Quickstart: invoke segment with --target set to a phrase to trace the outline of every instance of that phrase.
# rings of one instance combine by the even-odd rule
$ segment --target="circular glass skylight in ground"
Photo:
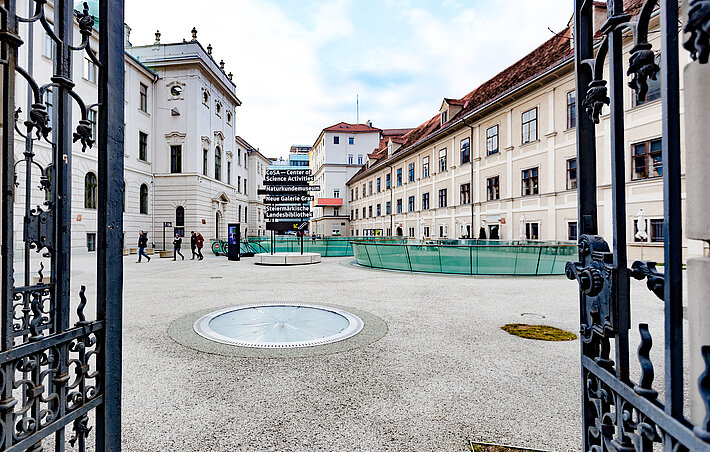
[[[210,313],[198,319],[194,325],[194,329],[199,335],[214,341],[237,346],[263,348],[287,348],[315,346],[332,343],[354,336],[363,329],[363,321],[354,314],[336,308],[290,303],[283,304],[265,304],[237,306]]]

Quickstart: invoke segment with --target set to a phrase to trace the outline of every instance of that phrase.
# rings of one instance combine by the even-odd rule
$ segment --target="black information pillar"
[[[309,185],[313,178],[310,169],[271,169],[266,172],[263,189],[258,190],[258,195],[266,195],[264,201],[267,207],[265,216],[267,220],[266,229],[272,231],[272,238],[271,253],[273,254],[275,247],[275,232],[293,231],[298,233],[302,240],[303,233],[307,227],[311,216],[310,203],[314,198],[308,192],[320,190],[320,186]]]
[[[241,227],[240,223],[228,223],[228,260],[233,261],[240,261],[241,232]]]

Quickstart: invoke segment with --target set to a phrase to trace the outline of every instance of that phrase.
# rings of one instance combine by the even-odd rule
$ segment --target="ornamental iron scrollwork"
[[[4,92],[0,104],[1,186],[3,219],[2,249],[0,343],[0,450],[45,452],[51,435],[54,452],[64,452],[68,447],[85,452],[91,433],[97,452],[120,451],[120,349],[122,261],[120,235],[123,229],[121,194],[107,189],[123,179],[124,72],[123,26],[124,12],[123,0],[99,0],[99,27],[86,1],[75,11],[70,0],[29,0],[27,17],[18,16],[17,0],[0,0],[0,68]],[[71,249],[71,189],[74,148],[83,152],[97,148],[98,183],[96,212],[98,243],[95,305],[97,318],[87,318],[87,285],[81,285],[78,301],[72,298]],[[35,33],[39,27],[54,47],[51,77],[43,81],[19,55],[25,44],[20,36]],[[75,90],[72,59],[86,58],[98,67],[98,99],[86,103]],[[98,124],[90,122],[89,111],[96,108]],[[15,231],[14,217],[22,218],[21,231]],[[79,321],[70,323],[74,312]]]
[[[575,0],[575,75],[580,103],[577,107],[577,129],[579,260],[566,263],[566,276],[579,285],[583,412],[583,448],[585,452],[630,451],[638,452],[662,449],[669,451],[710,451],[710,344],[701,347],[706,369],[698,381],[700,398],[705,404],[706,416],[699,425],[693,425],[683,414],[683,362],[682,245],[680,200],[680,131],[678,29],[678,1],[648,0],[634,7],[634,17],[626,13],[622,0],[606,0],[607,21],[597,33],[594,28],[594,9],[599,2]],[[624,85],[624,75],[629,76],[628,84],[639,102],[646,99],[649,80],[661,80],[661,103],[663,131],[664,233],[665,260],[663,274],[658,271],[655,262],[639,260],[627,267],[626,156]],[[646,287],[664,302],[664,390],[662,399],[654,385],[655,370],[651,355],[653,340],[647,323],[638,323],[640,341],[636,354],[641,371],[639,380],[635,383],[630,376],[630,278],[646,281]],[[609,106],[610,112],[605,130],[611,149],[611,198],[613,250],[597,230],[597,137],[595,125],[600,123],[603,106]],[[694,59],[706,64],[710,55],[710,0],[689,0],[689,19],[683,30],[691,35],[684,45]],[[649,41],[649,24],[656,15],[660,20],[661,47],[655,50]],[[627,67],[623,68],[624,31],[634,36]]]
[[[689,51],[692,59],[698,61],[702,64],[707,64],[710,56],[710,0],[689,0],[689,6],[688,19],[684,29],[685,32],[689,34],[688,38],[683,44],[684,48]]]

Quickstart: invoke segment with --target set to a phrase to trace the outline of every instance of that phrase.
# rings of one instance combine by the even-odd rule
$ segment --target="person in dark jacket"
[[[196,248],[197,234],[193,231],[191,231],[190,245],[191,245],[192,256],[191,260],[194,260],[197,255]]]
[[[141,230],[139,233],[138,246],[139,251],[137,263],[141,263],[142,256],[145,256],[149,262],[151,259],[145,252],[145,248],[147,247],[148,241],[147,233]]]
[[[204,239],[202,235],[198,232],[196,236],[196,244],[198,260],[202,260],[203,258],[202,250],[204,243]]]
[[[182,239],[178,233],[176,233],[175,237],[173,242],[174,252],[173,262],[174,260],[175,262],[177,254],[181,256],[182,260],[184,260],[184,256],[181,252],[181,249]]]

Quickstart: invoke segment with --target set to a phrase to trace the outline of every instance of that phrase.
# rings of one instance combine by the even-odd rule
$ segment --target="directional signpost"
[[[264,182],[265,188],[258,190],[258,195],[265,195],[264,202],[266,206],[266,229],[272,231],[271,255],[275,251],[275,232],[296,231],[300,237],[301,247],[301,254],[303,254],[303,235],[311,216],[310,203],[314,198],[308,192],[321,190],[319,186],[309,185],[313,178],[309,169],[272,169],[266,171]]]

